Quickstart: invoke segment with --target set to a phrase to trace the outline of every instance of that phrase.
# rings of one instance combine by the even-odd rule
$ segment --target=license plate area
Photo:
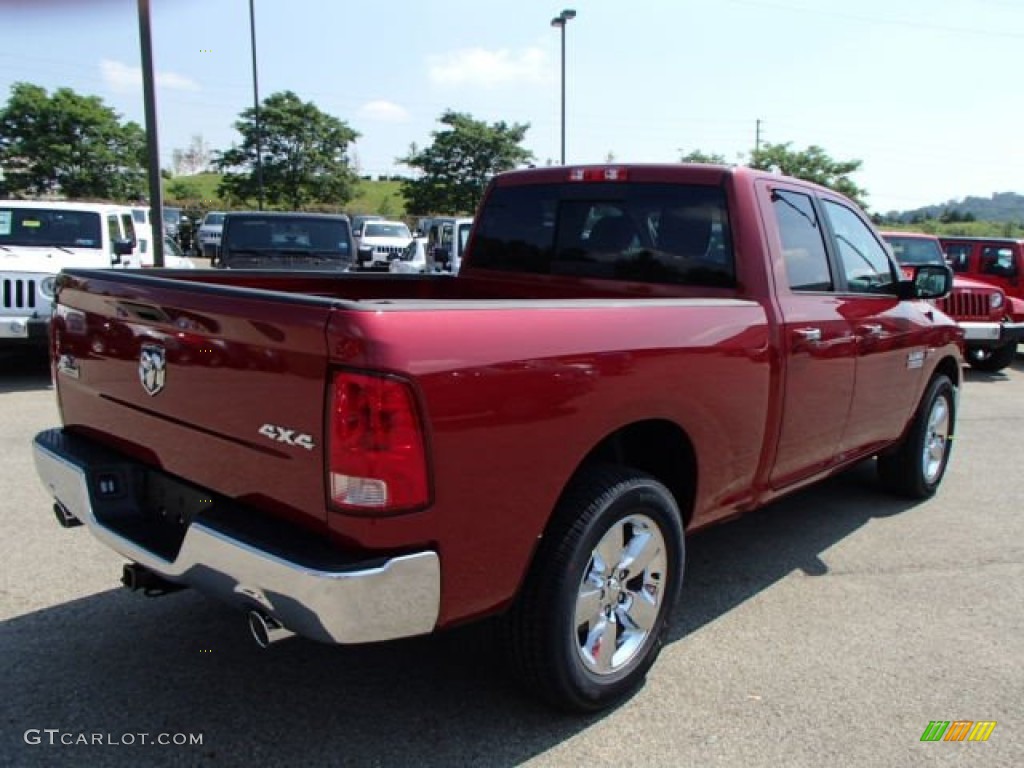
[[[199,514],[211,511],[215,501],[209,492],[156,470],[120,465],[93,468],[90,479],[90,489],[96,518],[106,527],[151,552],[171,562],[177,557],[187,529]]]

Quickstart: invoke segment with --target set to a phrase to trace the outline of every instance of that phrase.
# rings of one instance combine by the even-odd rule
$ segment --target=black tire
[[[993,373],[1000,371],[1012,364],[1016,356],[1017,348],[1016,341],[1001,347],[967,347],[967,360],[971,367],[979,371]]]
[[[944,475],[951,452],[956,413],[956,397],[952,381],[944,374],[938,374],[929,383],[908,432],[899,444],[878,456],[877,467],[881,481],[890,491],[909,498],[922,499],[932,496],[936,491]]]
[[[680,594],[685,558],[682,518],[672,494],[658,480],[637,471],[613,466],[594,466],[583,469],[563,496],[537,552],[519,597],[505,620],[504,634],[514,665],[525,685],[558,708],[589,713],[609,706],[637,689],[659,654],[672,610]],[[629,542],[642,553],[646,567],[629,572]],[[617,567],[607,568],[598,549],[600,544],[611,560],[618,554]]]

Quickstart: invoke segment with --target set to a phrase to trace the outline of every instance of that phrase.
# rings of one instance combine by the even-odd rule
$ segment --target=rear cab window
[[[260,254],[267,255],[295,253],[308,254],[330,259],[347,260],[351,259],[350,240],[351,234],[348,219],[297,215],[250,216],[246,215],[225,219],[228,223],[222,244],[225,259],[235,253]]]
[[[727,287],[735,286],[735,269],[725,191],[716,186],[657,183],[568,183],[494,187],[482,209],[474,243],[474,268],[640,282]]]

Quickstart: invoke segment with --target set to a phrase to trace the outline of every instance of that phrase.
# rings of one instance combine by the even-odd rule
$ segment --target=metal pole
[[[138,0],[138,10],[143,82],[148,162],[148,177],[151,225],[153,236],[153,255],[155,267],[164,267],[163,239],[164,235],[162,182],[160,172],[160,167],[152,50],[149,11],[149,0]]]
[[[565,42],[566,26],[567,22],[563,19],[561,26],[561,165],[565,166],[566,160],[566,69]]]
[[[258,210],[263,211],[264,193],[262,159],[262,138],[259,105],[256,48],[254,6],[254,0],[249,0],[250,12],[250,22],[254,107],[256,138],[256,168],[258,187]]]
[[[559,15],[552,19],[551,25],[560,28],[561,38],[561,163],[564,167],[566,160],[566,40],[566,26],[569,20],[575,18],[577,11],[570,9],[563,9]]]

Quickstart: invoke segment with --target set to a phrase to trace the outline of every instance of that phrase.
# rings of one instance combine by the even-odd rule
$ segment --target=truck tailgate
[[[65,429],[85,434],[192,483],[308,526],[324,526],[324,403],[327,360],[325,329],[334,302],[326,299],[176,281],[172,279],[109,276],[96,272],[65,272],[53,328],[54,374]]]

